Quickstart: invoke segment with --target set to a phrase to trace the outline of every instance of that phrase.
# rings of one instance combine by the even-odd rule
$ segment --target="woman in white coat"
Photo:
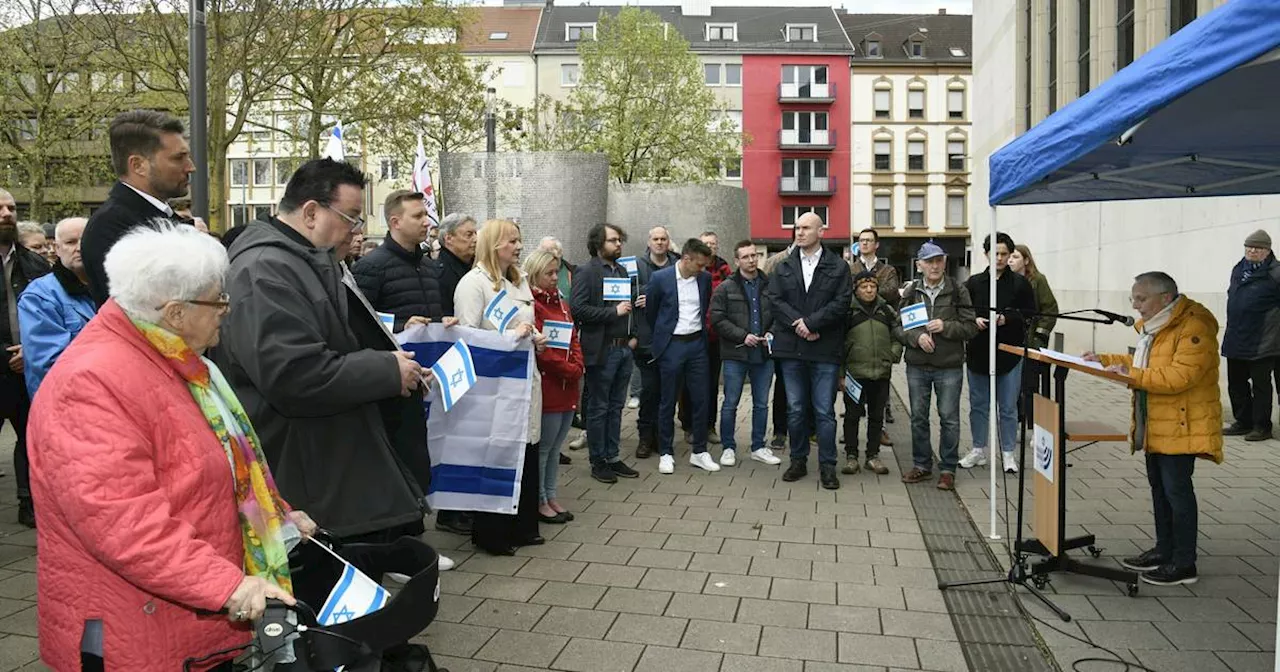
[[[519,226],[508,220],[490,220],[482,226],[477,236],[475,266],[459,282],[455,291],[455,314],[462,326],[495,331],[499,328],[485,316],[486,307],[503,289],[517,308],[516,316],[509,323],[506,331],[522,338],[532,338],[539,352],[546,347],[546,338],[537,332],[530,286],[519,265],[522,242]],[[534,366],[533,373],[528,437],[525,449],[517,515],[476,513],[471,539],[475,546],[492,555],[513,555],[518,547],[546,543],[538,529],[538,508],[539,490],[538,461],[542,408],[540,375]]]

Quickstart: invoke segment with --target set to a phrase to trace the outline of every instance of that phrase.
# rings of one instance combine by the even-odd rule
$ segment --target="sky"
[[[961,14],[972,14],[972,0],[712,0],[712,6],[767,6],[771,7],[786,6],[833,6],[859,13],[933,14],[944,7],[948,13]],[[681,0],[590,0],[590,4],[599,6],[628,4],[637,5],[679,5]],[[555,0],[556,5],[578,5],[587,4],[586,0]],[[483,4],[491,6],[502,6],[502,0],[482,0]]]

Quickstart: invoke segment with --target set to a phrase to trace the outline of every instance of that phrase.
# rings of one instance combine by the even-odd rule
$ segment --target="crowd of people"
[[[781,466],[774,449],[788,448],[782,481],[806,479],[813,443],[820,487],[839,489],[840,474],[885,476],[892,367],[906,364],[912,465],[900,480],[952,490],[957,469],[987,465],[989,423],[995,422],[1004,471],[1019,470],[1014,442],[1022,409],[1046,372],[1005,351],[996,355],[996,417],[990,417],[988,334],[1009,345],[1047,346],[1059,307],[1030,250],[1002,232],[982,243],[989,267],[959,283],[950,273],[946,252],[931,241],[920,245],[909,282],[879,254],[879,233],[865,228],[842,254],[823,244],[824,221],[811,212],[796,219],[793,244],[767,258],[752,239],[722,249],[714,231],[673,246],[668,228],[654,226],[633,269],[623,265],[627,231],[606,222],[590,227],[584,263],[573,265],[555,237],[526,253],[519,224],[452,213],[433,225],[421,193],[395,190],[382,205],[388,232],[381,241],[363,239],[366,176],[349,164],[323,159],[304,162],[290,178],[274,215],[215,236],[180,203],[194,169],[181,123],[162,113],[132,110],[114,119],[108,131],[117,184],[91,218],[64,218],[51,231],[17,225],[13,195],[0,189],[0,250],[7,282],[0,284],[0,330],[9,359],[0,379],[0,418],[13,423],[19,522],[38,529],[41,656],[58,669],[175,669],[189,656],[247,642],[268,598],[322,602],[329,589],[305,570],[317,528],[344,542],[378,543],[424,533],[431,468],[423,397],[433,375],[399,347],[394,334],[416,323],[498,330],[485,308],[500,291],[518,307],[507,331],[531,342],[537,357],[517,514],[436,511],[436,528],[469,536],[477,549],[500,556],[543,541],[538,524],[568,524],[575,518],[556,496],[563,446],[587,448],[591,478],[606,484],[640,476],[636,461],[656,456],[659,475],[676,471],[676,421],[680,422],[692,467],[713,473],[743,460]],[[1196,505],[1192,479],[1196,457],[1222,462],[1223,434],[1259,440],[1271,437],[1271,384],[1280,356],[1280,272],[1265,231],[1245,240],[1245,256],[1231,274],[1225,344],[1234,423],[1220,426],[1218,321],[1162,272],[1137,275],[1131,294],[1139,338],[1133,355],[1085,355],[1133,380],[1133,449],[1145,452],[1155,511],[1156,547],[1124,562],[1155,584],[1195,581]],[[967,377],[973,449],[960,457],[960,395]],[[736,420],[748,384],[751,397],[749,445],[739,456]],[[546,321],[575,323],[568,349],[548,348]],[[625,407],[636,409],[637,445],[622,445]],[[930,427],[935,404],[942,427],[936,452]],[[838,433],[835,397],[845,412]]]

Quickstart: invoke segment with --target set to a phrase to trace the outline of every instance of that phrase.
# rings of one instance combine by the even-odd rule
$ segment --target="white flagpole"
[[[997,347],[997,326],[998,314],[989,312],[984,317],[988,318],[989,346],[989,382],[988,437],[988,455],[990,482],[990,539],[997,540],[1001,538],[997,531],[997,462],[1002,461],[1003,452],[998,459],[995,453],[1001,451],[998,441],[998,424],[996,367]],[[988,255],[989,291],[988,307],[993,308],[997,306],[996,275],[996,267],[993,256]],[[995,253],[997,249],[997,207],[991,207],[990,232],[991,253]]]

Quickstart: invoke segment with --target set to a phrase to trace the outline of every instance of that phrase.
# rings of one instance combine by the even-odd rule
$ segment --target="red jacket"
[[[542,374],[543,413],[560,413],[576,410],[579,399],[579,383],[584,373],[584,359],[580,345],[578,331],[575,327],[571,341],[571,348],[567,351],[549,347],[537,356],[538,367]],[[573,322],[567,303],[560,297],[559,291],[549,293],[532,286],[537,329],[542,332],[546,320]]]
[[[87,620],[102,620],[105,665],[107,670],[181,671],[184,659],[247,643],[252,633],[218,613],[242,579],[243,546],[228,458],[182,380],[111,299],[68,347],[45,379],[31,408],[28,429],[31,483],[37,518],[38,634],[42,661],[57,672],[80,671],[81,637]]]
[[[712,258],[711,263],[706,270],[711,274],[712,289],[712,293],[726,280],[734,274],[727,261],[717,255]],[[719,336],[712,327],[709,310],[704,317],[704,328],[707,332],[710,342],[716,342],[719,340]]]

